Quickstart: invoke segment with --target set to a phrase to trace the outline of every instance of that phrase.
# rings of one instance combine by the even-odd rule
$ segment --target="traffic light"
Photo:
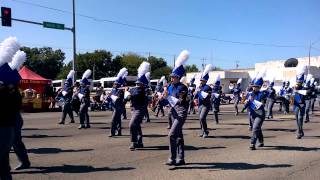
[[[1,12],[2,26],[7,26],[11,27],[12,23],[11,14],[11,8],[3,7],[1,7]]]

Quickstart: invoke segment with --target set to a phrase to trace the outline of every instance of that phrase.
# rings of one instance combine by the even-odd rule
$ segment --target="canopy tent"
[[[49,88],[51,84],[51,80],[46,79],[27,68],[27,67],[23,66],[20,70],[19,73],[21,77],[19,87],[23,95],[22,104],[22,108],[23,110],[28,112],[39,111],[48,109],[48,108],[50,104],[50,98],[46,95],[48,95],[48,90],[47,92],[48,86]]]
[[[35,91],[39,93],[43,93],[44,91],[44,87],[47,85],[51,84],[51,80],[46,79],[32,71],[25,66],[24,66],[20,69],[19,73],[21,77],[20,86],[18,86],[22,89],[26,89],[31,88],[35,90]]]

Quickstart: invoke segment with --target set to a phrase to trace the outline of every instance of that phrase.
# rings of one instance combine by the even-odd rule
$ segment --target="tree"
[[[76,63],[77,79],[81,78],[83,73],[88,69],[94,70],[94,76],[95,79],[99,79],[105,77],[115,76],[121,67],[121,63],[118,58],[112,60],[112,55],[110,52],[103,50],[95,50],[94,52],[90,53],[89,52],[82,54],[78,54]],[[67,75],[71,69],[72,65],[72,62],[69,62],[68,64],[64,66],[58,77],[61,79],[66,78]]]
[[[151,68],[151,78],[154,79],[158,79],[162,77],[160,76],[167,75],[170,73],[171,69],[172,68],[168,67],[166,62],[163,58],[159,58],[152,56],[151,55],[148,59],[149,64],[150,62]]]
[[[185,67],[186,73],[193,72],[199,72],[199,70],[195,64],[191,64],[193,65],[186,65]]]
[[[25,52],[27,55],[27,61],[23,64],[27,67],[38,74],[48,79],[55,79],[63,67],[63,62],[65,59],[65,53],[60,50],[61,49],[55,50],[51,49],[53,48],[48,47],[38,48],[22,47],[21,50]]]
[[[143,61],[146,61],[146,58],[143,57],[133,53],[129,53],[127,54],[122,54],[124,55],[117,57],[120,59],[122,67],[126,67],[128,70],[128,75],[132,76],[136,76],[137,74],[137,70],[140,65]]]

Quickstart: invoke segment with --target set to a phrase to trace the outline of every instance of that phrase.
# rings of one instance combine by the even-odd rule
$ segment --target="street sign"
[[[43,27],[48,28],[57,29],[64,30],[65,28],[64,24],[55,23],[51,22],[48,22],[44,21],[43,23]]]

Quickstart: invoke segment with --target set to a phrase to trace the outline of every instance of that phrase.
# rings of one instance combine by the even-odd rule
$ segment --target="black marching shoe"
[[[75,121],[73,120],[71,120],[70,123],[75,123]]]
[[[264,147],[264,143],[261,143],[257,146],[260,147]]]
[[[133,151],[137,148],[136,147],[135,143],[132,143],[129,147],[130,150]]]
[[[15,166],[15,170],[19,170],[26,169],[30,168],[30,162],[26,162],[28,163],[22,163],[16,167]]]
[[[176,161],[171,159],[167,159],[169,160],[165,163],[165,165],[172,166],[176,165]]]
[[[250,150],[256,150],[256,148],[254,144],[252,144],[249,146]]]
[[[83,125],[81,125],[77,128],[80,129],[84,129],[86,127]]]
[[[184,160],[182,159],[181,159],[176,162],[176,166],[186,165],[184,164],[186,164]]]
[[[91,126],[89,124],[84,127],[86,128],[91,128]]]
[[[63,121],[61,121],[57,124],[62,124],[62,125],[66,123]]]
[[[143,143],[140,143],[136,145],[136,148],[144,148],[144,147]]]

